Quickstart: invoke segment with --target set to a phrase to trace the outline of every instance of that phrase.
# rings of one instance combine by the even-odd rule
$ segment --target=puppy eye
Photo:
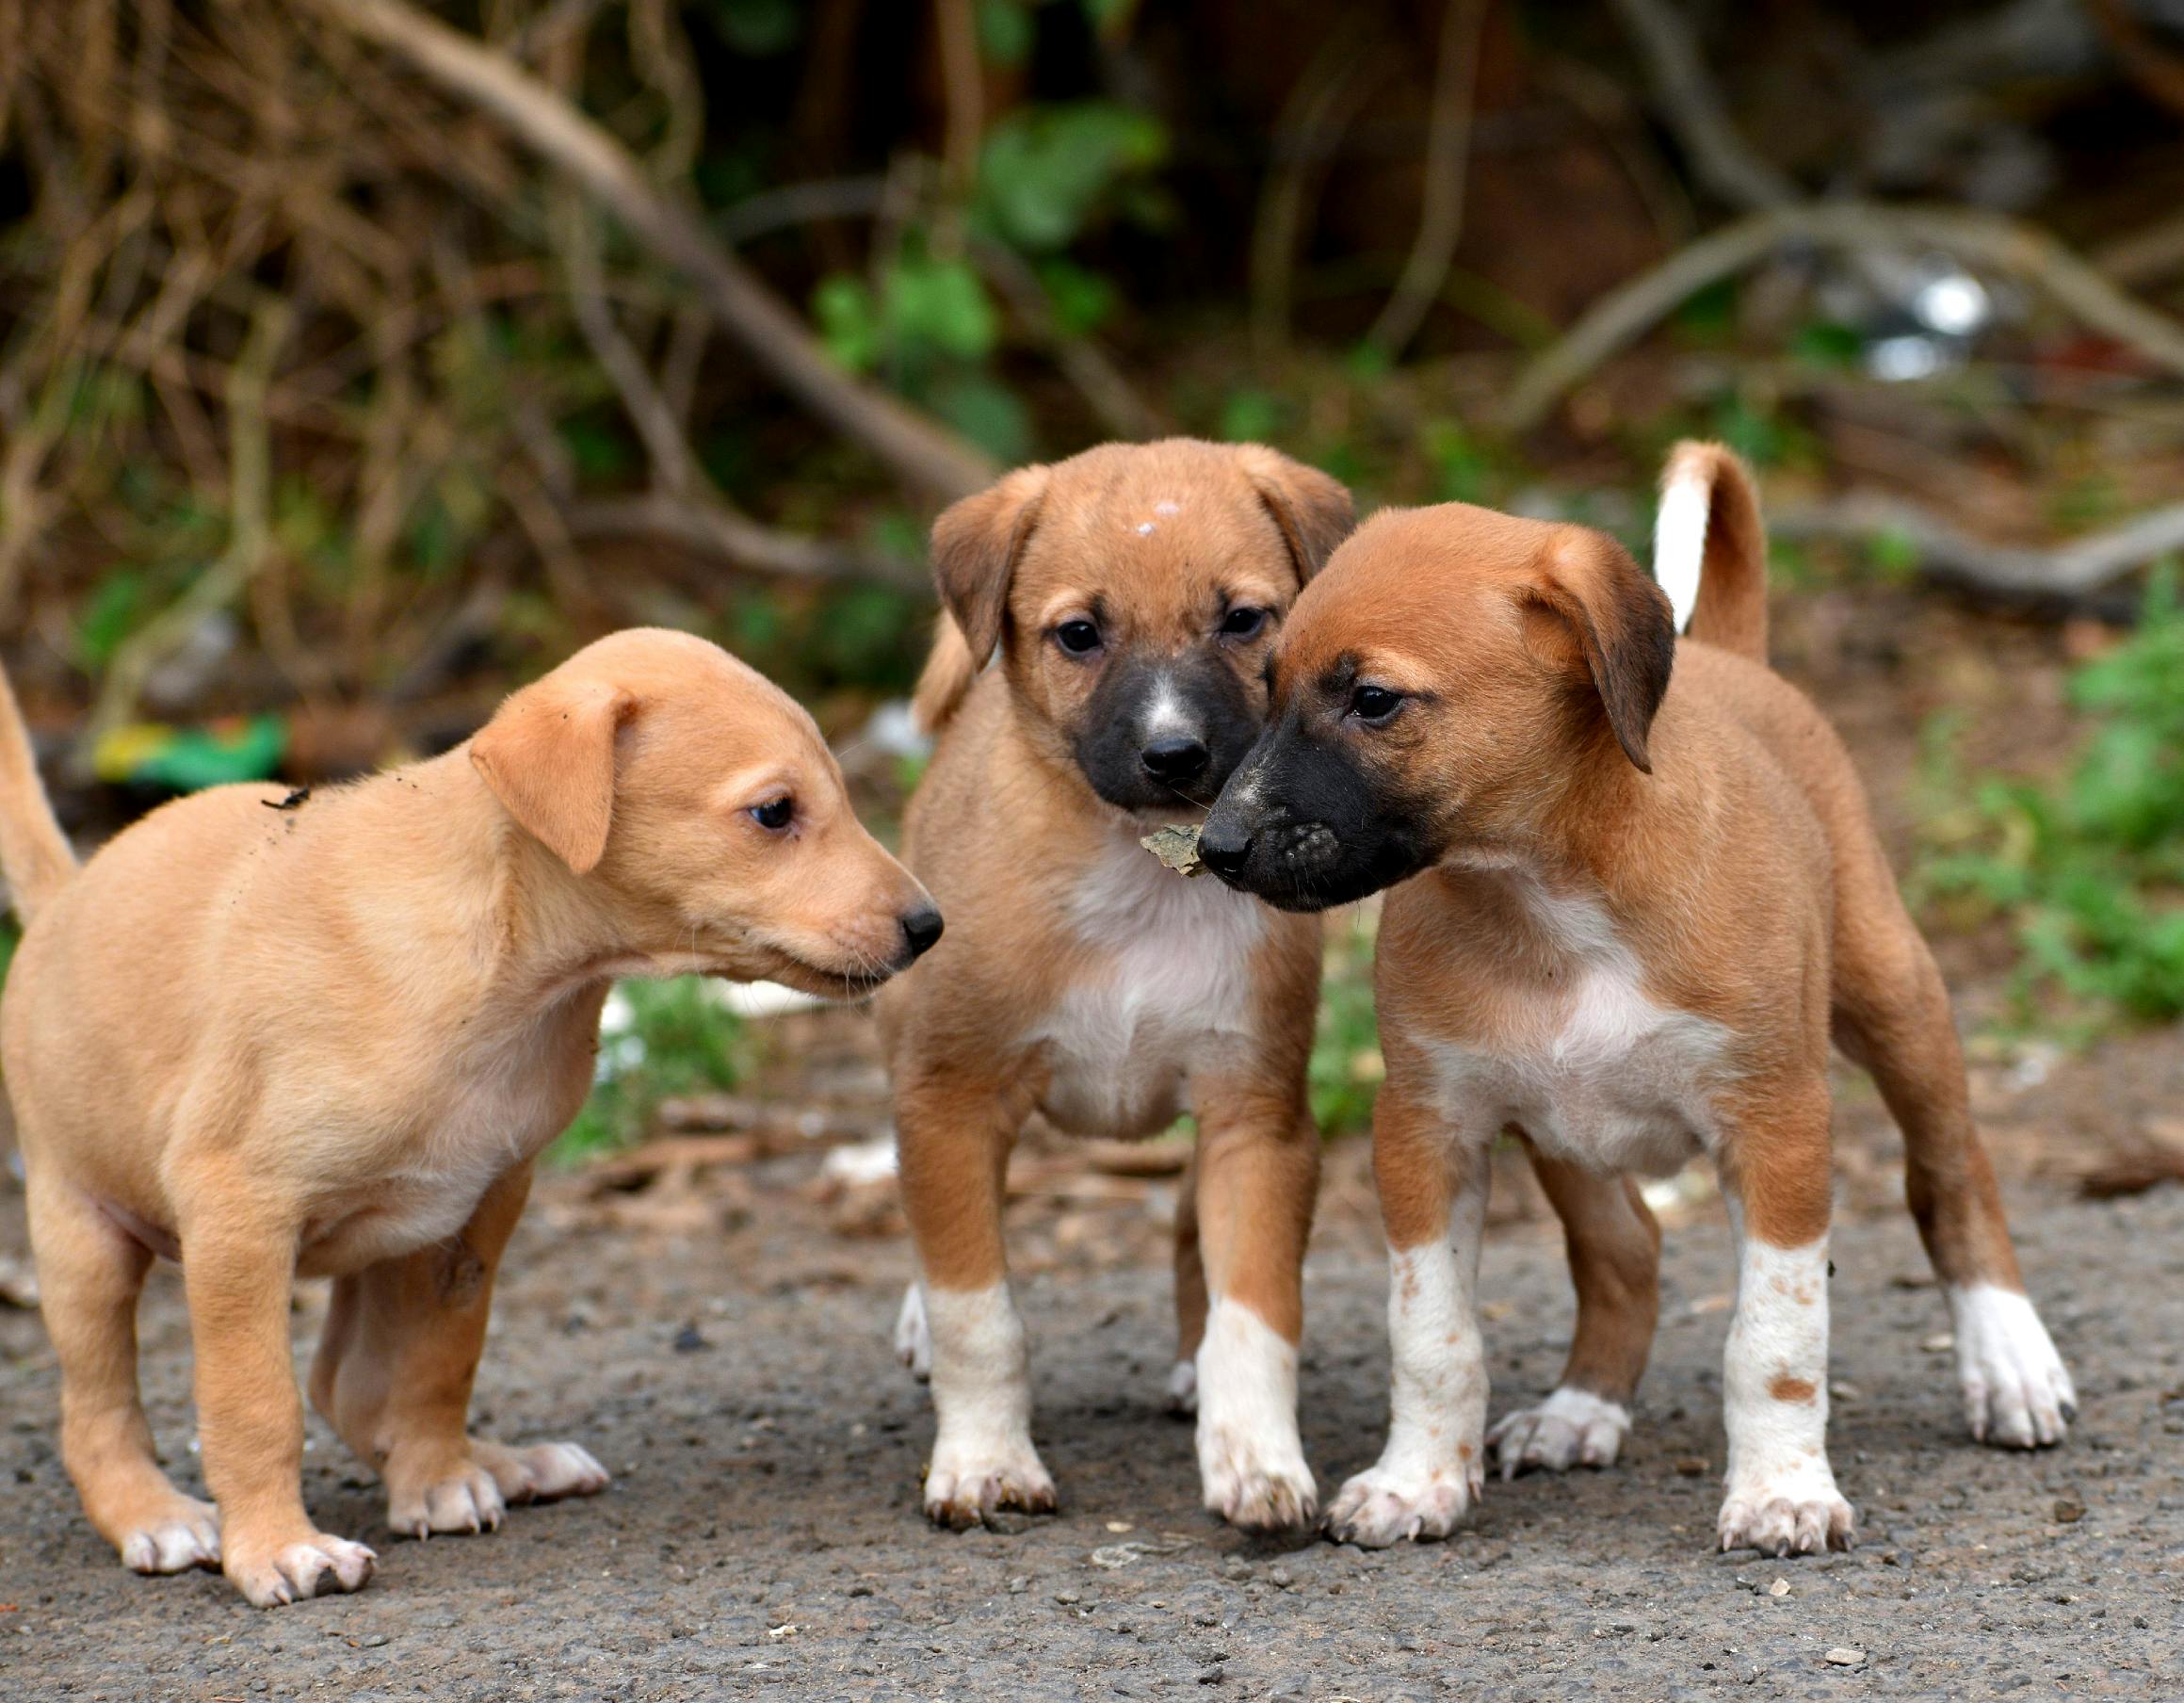
[[[1384,723],[1399,707],[1403,701],[1402,694],[1385,688],[1369,684],[1360,686],[1354,690],[1351,703],[1351,712],[1362,722],[1376,724]]]
[[[1087,656],[1100,647],[1101,640],[1099,629],[1092,621],[1080,618],[1065,622],[1055,629],[1055,641],[1067,653],[1074,656]]]
[[[1249,639],[1254,637],[1263,629],[1268,618],[1268,610],[1254,607],[1239,607],[1228,610],[1219,630],[1222,636],[1238,639]]]
[[[770,831],[778,832],[788,827],[794,816],[794,798],[790,795],[784,796],[752,807],[749,813],[760,826]]]

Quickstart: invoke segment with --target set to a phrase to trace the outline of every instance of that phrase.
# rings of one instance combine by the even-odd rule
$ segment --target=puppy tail
[[[1655,532],[1654,573],[1671,601],[1677,627],[1693,638],[1764,663],[1767,656],[1766,539],[1755,484],[1743,462],[1723,445],[1686,440],[1672,450],[1663,478]]]
[[[954,618],[944,612],[939,618],[933,647],[913,695],[913,714],[919,728],[929,735],[937,733],[952,716],[975,682],[979,668]]]
[[[37,767],[28,733],[5,672],[0,670],[0,868],[8,883],[14,910],[24,924],[78,869],[74,854],[54,814]]]

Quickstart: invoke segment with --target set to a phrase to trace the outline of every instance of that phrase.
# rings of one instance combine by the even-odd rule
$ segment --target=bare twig
[[[1614,0],[1615,8],[1644,58],[1664,119],[1675,136],[1699,180],[1724,202],[1744,212],[1784,206],[1802,199],[1797,185],[1749,149],[1730,121],[1688,24],[1667,0]]]
[[[2184,503],[2154,510],[2118,527],[2046,550],[1997,544],[1969,536],[1920,505],[1877,492],[1857,494],[1779,511],[1768,517],[1771,531],[1782,537],[1886,541],[1910,552],[1923,576],[2015,602],[2082,599],[2152,561],[2184,549]]]
[[[1425,161],[1420,219],[1412,248],[1394,289],[1366,335],[1365,342],[1389,361],[1399,357],[1417,332],[1447,281],[1462,232],[1478,69],[1486,0],[1448,0],[1441,31]]]
[[[1802,204],[1757,213],[1700,239],[1603,297],[1521,373],[1501,409],[1502,423],[1514,432],[1532,430],[1571,386],[1662,319],[1695,292],[1786,247],[1802,244],[1851,251],[1908,247],[1936,248],[2037,285],[2092,329],[2134,349],[2147,362],[2173,375],[2184,376],[2184,326],[2120,291],[2045,230],[1998,215],[1961,208],[1834,202]]]
[[[918,564],[769,527],[722,504],[681,500],[662,491],[639,496],[571,505],[563,518],[574,538],[652,537],[734,565],[786,576],[878,581],[915,591],[930,591],[928,577]]]
[[[905,480],[940,497],[958,497],[990,483],[996,470],[987,457],[945,427],[851,376],[829,359],[799,317],[750,269],[716,243],[694,214],[655,188],[619,141],[553,91],[499,54],[398,0],[313,0],[325,15],[400,54],[443,87],[492,114],[543,157],[569,175],[650,250],[688,277],[726,331],[792,395],[834,428],[871,449]]]

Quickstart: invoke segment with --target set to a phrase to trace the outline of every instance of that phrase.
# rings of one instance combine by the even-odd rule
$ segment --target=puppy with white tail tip
[[[1991,1168],[1972,1125],[1961,1052],[1940,973],[1899,898],[1848,754],[1811,704],[1767,668],[1763,530],[1750,476],[1720,446],[1688,443],[1672,456],[1661,504],[1656,584],[1607,536],[1459,505],[1380,514],[1361,527],[1299,597],[1275,655],[1268,731],[1233,773],[1200,838],[1200,857],[1225,881],[1287,910],[1312,911],[1389,887],[1378,945],[1376,998],[1388,1075],[1375,1115],[1375,1168],[1392,1256],[1393,1421],[1381,1462],[1342,1487],[1327,1517],[1335,1536],[1369,1545],[1446,1533],[1481,1491],[1488,1387],[1474,1296],[1490,1143],[1512,1128],[1532,1146],[1570,1232],[1581,1322],[1564,1388],[1496,1429],[1505,1469],[1612,1456],[1654,1322],[1655,1228],[1628,1180],[1707,1151],[1718,1165],[1739,1248],[1739,1286],[1724,1368],[1728,1478],[1719,1544],[1785,1555],[1849,1546],[1855,1523],[1826,1458],[1831,1042],[1871,1071],[1906,1140],[1909,1201],[1953,1313],[1965,1410],[1976,1438],[2024,1449],[2060,1442],[2074,1407],[2072,1384],[2021,1282]]]

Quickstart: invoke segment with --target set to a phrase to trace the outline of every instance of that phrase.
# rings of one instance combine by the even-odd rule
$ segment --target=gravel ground
[[[1852,1218],[1836,1233],[1835,1460],[1864,1533],[1853,1554],[1788,1563],[1707,1552],[1723,1457],[1718,1373],[1729,1267],[1725,1230],[1709,1220],[1672,1236],[1662,1331],[1631,1447],[1614,1470],[1497,1484],[1456,1540],[1371,1555],[1314,1541],[1250,1542],[1199,1512],[1189,1429],[1161,1411],[1170,1335],[1165,1274],[1136,1269],[1028,1279],[1042,1444],[1066,1511],[1009,1533],[938,1533],[917,1513],[916,1478],[930,1428],[923,1395],[892,1362],[885,1339],[904,1266],[898,1242],[799,1269],[756,1232],[665,1241],[623,1229],[554,1227],[551,1188],[516,1244],[478,1393],[488,1426],[504,1435],[582,1439],[618,1472],[611,1491],[590,1502],[516,1512],[497,1536],[414,1543],[388,1537],[378,1495],[328,1435],[315,1431],[305,1494],[325,1527],[378,1545],[381,1570],[365,1593],[259,1614],[209,1574],[155,1581],[125,1574],[83,1521],[52,1444],[57,1378],[36,1318],[0,1313],[0,1697],[192,1700],[342,1694],[348,1698],[1052,1697],[2029,1696],[2184,1696],[2184,1189],[2095,1206],[2032,1193],[2016,1202],[2026,1262],[2084,1397],[2084,1419],[2064,1450],[2030,1458],[1982,1451],[1961,1436],[1940,1306],[1905,1218]],[[1315,1250],[1303,1387],[1307,1447],[1325,1491],[1373,1456],[1384,1417],[1383,1271],[1354,1245]],[[1485,1282],[1496,1410],[1549,1385],[1569,1323],[1560,1249],[1544,1228],[1516,1226],[1489,1246]],[[146,1385],[155,1427],[194,1482],[179,1285],[166,1273],[145,1307]]]

